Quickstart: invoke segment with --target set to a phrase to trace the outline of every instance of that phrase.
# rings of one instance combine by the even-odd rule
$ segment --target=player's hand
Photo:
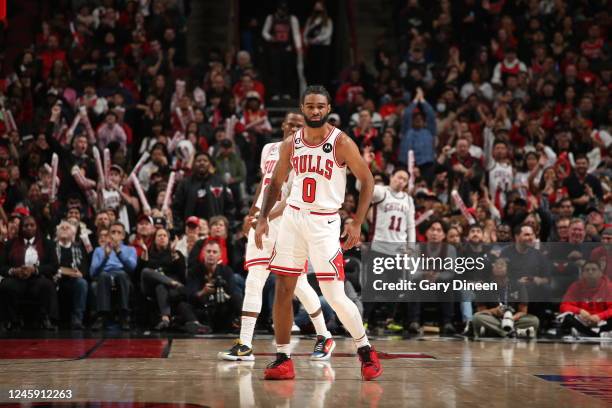
[[[361,230],[361,225],[354,222],[349,224],[345,224],[344,230],[341,236],[341,239],[346,237],[346,241],[343,242],[342,247],[343,250],[348,250],[359,244],[360,240]]]
[[[256,218],[250,215],[246,215],[243,220],[242,231],[247,236],[252,226],[252,222]]]
[[[255,230],[255,242],[258,249],[263,250],[263,235],[268,236],[269,229],[268,224],[268,220],[264,217],[260,217],[260,218],[257,223],[257,226]]]

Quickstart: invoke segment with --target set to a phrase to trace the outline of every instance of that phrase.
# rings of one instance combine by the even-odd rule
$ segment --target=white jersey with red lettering
[[[346,186],[346,165],[340,165],[336,158],[336,143],[342,132],[333,126],[325,139],[316,145],[310,145],[304,139],[304,128],[294,134],[291,165],[295,174],[292,183],[291,190],[286,204],[302,209],[330,211],[336,211],[341,207],[344,201]]]
[[[261,157],[260,166],[262,177],[261,181],[262,187],[260,194],[257,199],[255,206],[260,209],[263,203],[263,201],[265,190],[271,181],[273,173],[280,156],[280,147],[283,142],[276,142],[272,143],[268,143],[263,147]],[[281,200],[287,196],[291,186],[290,184],[294,176],[293,171],[291,171],[286,182],[285,182],[281,188]]]
[[[278,229],[281,221],[281,216],[270,221],[268,234],[263,237],[263,249],[258,249],[255,243],[255,229],[251,228],[249,231],[246,250],[244,268],[246,269],[258,265],[267,265],[278,233]],[[273,172],[278,161],[281,142],[267,144],[263,147],[260,165],[262,174],[262,186],[260,194],[256,202],[256,207],[261,209],[266,188],[270,184]],[[281,191],[281,200],[287,196],[293,175],[293,171],[291,171],[287,181],[283,185]]]
[[[415,208],[412,198],[404,191],[395,192],[388,186],[380,186],[376,185],[374,191],[373,197],[374,223],[374,233],[372,237],[372,242],[393,243],[397,243],[416,242],[415,229]]]
[[[262,177],[261,181],[262,185],[261,191],[256,203],[256,207],[260,209],[262,205],[264,196],[265,188],[270,184],[275,167],[279,159],[280,146],[282,142],[277,142],[273,143],[269,143],[264,146],[262,150],[260,166]]]

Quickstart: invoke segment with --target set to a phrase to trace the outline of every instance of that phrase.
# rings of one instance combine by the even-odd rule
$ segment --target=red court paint
[[[161,358],[168,341],[167,339],[108,339],[90,355],[89,358]]]
[[[552,382],[557,382],[564,387],[599,399],[612,404],[612,376],[591,376],[569,375],[535,375],[540,378]]]
[[[50,407],[73,408],[206,408],[206,406],[186,403],[167,403],[145,402],[72,402],[51,401],[47,402],[28,402],[27,407]],[[0,408],[23,408],[23,405],[16,403],[0,403]]]
[[[78,358],[83,356],[99,342],[99,339],[4,339],[0,341],[0,359],[49,359]]]
[[[435,359],[434,356],[422,353],[387,353],[379,351],[377,352],[379,359]],[[356,357],[356,354],[352,353],[333,353],[333,358],[340,357]],[[311,355],[311,353],[291,353],[291,356],[302,357],[306,357]],[[268,356],[272,357],[276,356],[276,353],[253,353],[257,356]]]

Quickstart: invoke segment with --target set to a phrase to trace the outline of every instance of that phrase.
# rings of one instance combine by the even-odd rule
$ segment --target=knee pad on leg
[[[250,268],[246,279],[244,300],[242,310],[244,311],[258,313],[261,311],[262,301],[262,294],[265,283],[269,274],[265,266],[261,265],[257,265]]]
[[[321,308],[321,304],[318,296],[315,290],[311,286],[308,282],[307,278],[305,274],[303,274],[298,279],[295,290],[295,294],[303,305],[308,314],[311,315],[316,312]]]

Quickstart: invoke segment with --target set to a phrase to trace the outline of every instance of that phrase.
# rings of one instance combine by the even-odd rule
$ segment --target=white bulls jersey
[[[374,235],[371,237],[373,242],[395,243],[416,242],[415,227],[415,208],[412,198],[406,192],[394,192],[389,186],[375,186],[373,197],[374,225]]]
[[[271,181],[273,173],[280,156],[280,147],[283,142],[276,142],[272,143],[269,143],[264,146],[262,150],[260,165],[263,185],[255,206],[260,209],[263,203],[263,201],[265,190]],[[286,182],[283,185],[281,189],[281,199],[285,198],[289,192],[290,184],[294,176],[293,171],[291,171]]]
[[[279,158],[280,146],[282,142],[276,142],[274,143],[269,143],[264,146],[262,150],[260,166],[262,177],[262,188],[257,200],[256,205],[257,208],[261,209],[265,190],[270,183],[274,170]]]
[[[489,171],[489,191],[491,199],[495,204],[499,203],[502,207],[506,204],[505,199],[505,194],[513,188],[514,175],[512,165],[498,162],[494,162]]]
[[[346,165],[339,165],[335,156],[336,142],[342,132],[333,126],[329,133],[322,142],[316,145],[309,145],[303,140],[304,128],[293,134],[293,147],[291,163],[295,176],[292,183],[291,190],[287,203],[301,209],[320,210],[337,210],[343,205],[346,188]]]

